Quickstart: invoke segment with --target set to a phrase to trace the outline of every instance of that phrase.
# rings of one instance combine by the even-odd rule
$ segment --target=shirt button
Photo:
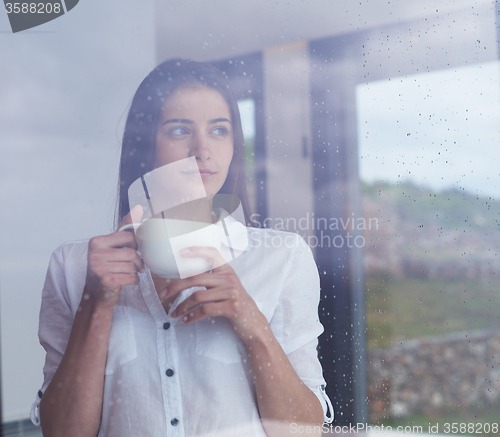
[[[175,418],[173,419],[172,419],[170,423],[171,423],[172,426],[177,426],[179,422],[180,421],[176,418]]]
[[[171,324],[169,322],[165,322],[163,325],[163,328],[164,330],[168,330],[170,328]]]
[[[170,377],[174,375],[174,371],[172,369],[168,369],[166,372],[166,374],[169,378]]]

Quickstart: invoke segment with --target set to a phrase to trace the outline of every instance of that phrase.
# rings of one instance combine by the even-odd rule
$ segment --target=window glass
[[[245,140],[245,149],[246,153],[245,158],[246,165],[245,167],[247,183],[247,187],[250,206],[252,211],[256,211],[256,194],[255,171],[255,103],[253,99],[246,99],[238,101],[238,103],[242,124],[243,132]]]
[[[0,205],[0,306],[2,418],[14,435],[29,429],[29,410],[41,383],[45,355],[37,337],[41,293],[51,253],[62,243],[107,234],[114,230],[121,141],[126,117],[136,88],[150,70],[167,58],[178,57],[216,63],[226,74],[239,101],[245,144],[245,166],[252,225],[301,235],[313,251],[321,283],[320,321],[326,329],[317,348],[336,417],[335,423],[439,425],[439,433],[455,433],[444,423],[489,422],[490,428],[458,428],[459,433],[497,435],[491,425],[498,420],[500,392],[498,315],[500,311],[499,173],[500,67],[498,60],[498,5],[488,0],[467,1],[375,2],[286,2],[213,0],[131,2],[120,0],[101,2],[63,0],[65,15],[27,31],[11,33],[7,14],[0,12],[0,97]],[[207,352],[201,339],[197,349]],[[360,220],[361,199],[365,221]]]
[[[370,419],[373,423],[423,425],[440,423],[440,431],[449,422],[493,423],[497,420],[500,403],[496,360],[499,352],[498,316],[500,309],[499,282],[500,256],[500,235],[498,231],[500,177],[497,166],[500,110],[499,63],[495,62],[387,79],[359,85],[356,90],[360,171],[364,216],[376,219],[374,226],[366,230],[367,242],[364,255],[369,379],[368,385]]]

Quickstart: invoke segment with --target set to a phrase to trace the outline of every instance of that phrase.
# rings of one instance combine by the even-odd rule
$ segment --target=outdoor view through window
[[[366,307],[369,374],[370,418],[377,423],[412,423],[419,425],[451,422],[492,423],[498,419],[500,380],[498,365],[500,342],[498,327],[500,311],[499,279],[500,263],[498,252],[500,245],[498,197],[500,193],[500,179],[497,166],[500,111],[499,62],[491,62],[442,71],[398,77],[358,86],[357,94],[359,153],[364,216],[378,218],[378,228],[367,232],[368,241],[365,250]]]

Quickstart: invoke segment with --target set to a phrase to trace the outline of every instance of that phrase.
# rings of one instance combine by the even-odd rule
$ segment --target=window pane
[[[238,101],[244,137],[245,141],[245,149],[246,153],[245,160],[246,164],[245,169],[246,173],[248,196],[251,210],[255,212],[257,203],[256,198],[255,167],[255,103],[253,99],[246,99]]]
[[[412,423],[419,425],[440,423],[439,431],[444,433],[444,423],[453,421],[492,422],[498,419],[500,385],[496,367],[500,350],[500,335],[497,328],[500,305],[498,270],[500,271],[498,219],[500,208],[496,199],[500,191],[500,178],[497,165],[500,109],[499,62],[493,62],[454,69],[394,78],[357,86],[357,102],[360,176],[363,183],[363,204],[365,218],[375,219],[375,225],[367,230],[367,244],[365,249],[370,415],[372,423]]]

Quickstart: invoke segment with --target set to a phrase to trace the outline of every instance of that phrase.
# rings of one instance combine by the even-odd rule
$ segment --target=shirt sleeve
[[[43,394],[50,383],[61,361],[67,346],[76,308],[83,292],[83,287],[78,296],[70,297],[67,279],[68,275],[78,275],[78,271],[68,271],[65,260],[71,247],[61,246],[52,253],[42,293],[42,301],[40,313],[38,334],[40,343],[46,352],[45,364],[43,369],[44,381],[31,408],[31,420],[35,425],[40,426],[39,405]],[[86,263],[80,264],[78,270],[85,272]],[[78,283],[82,281],[74,281]]]
[[[321,402],[324,414],[324,421],[330,424],[333,420],[333,410],[332,405],[325,391],[326,383],[323,377],[322,368],[317,355],[318,336],[325,330],[319,320],[318,311],[320,292],[320,284],[318,271],[311,251],[309,247],[300,236],[296,235],[295,243],[290,254],[285,272],[282,288],[276,309],[270,323],[272,330],[302,382],[309,387]]]

